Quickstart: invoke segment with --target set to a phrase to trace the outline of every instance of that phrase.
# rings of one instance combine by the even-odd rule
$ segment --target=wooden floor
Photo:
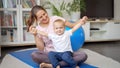
[[[99,42],[93,43],[95,42],[89,43],[84,43],[86,44],[82,47],[85,48],[86,48],[97,52],[103,55],[111,58],[115,60],[120,62],[120,41],[115,41],[117,42],[108,41],[110,42]]]
[[[109,41],[111,42],[93,42],[85,43],[83,47],[84,48],[86,48],[97,52],[103,55],[111,58],[120,62],[120,41],[113,42]],[[20,46],[14,47],[2,47],[1,51],[2,53],[0,58],[0,62],[1,62],[5,55],[8,53],[18,50],[29,48],[35,48],[35,45],[31,45],[33,46],[22,46],[18,47]]]

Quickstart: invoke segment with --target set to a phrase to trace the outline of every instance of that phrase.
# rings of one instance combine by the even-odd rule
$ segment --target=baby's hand
[[[89,18],[86,16],[85,16],[81,19],[86,20]]]
[[[36,35],[37,35],[37,30],[34,26],[30,26],[29,31],[31,34]]]
[[[89,17],[85,16],[81,18],[83,19],[80,20],[80,22],[82,25],[85,24],[88,19],[88,18]]]

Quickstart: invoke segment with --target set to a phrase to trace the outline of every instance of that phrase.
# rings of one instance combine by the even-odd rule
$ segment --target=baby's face
[[[58,35],[62,35],[64,33],[65,27],[63,23],[54,23],[54,32]]]

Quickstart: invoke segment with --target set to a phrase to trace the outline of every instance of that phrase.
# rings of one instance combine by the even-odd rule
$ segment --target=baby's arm
[[[80,26],[82,26],[88,18],[86,17],[88,16],[84,16],[80,21],[79,23],[75,25],[72,29],[72,32],[76,31],[79,27],[80,29]]]
[[[44,31],[37,30],[37,34],[38,33],[41,35],[48,37],[48,33],[42,32]]]

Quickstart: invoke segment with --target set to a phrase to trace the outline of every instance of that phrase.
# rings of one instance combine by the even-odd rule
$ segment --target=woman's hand
[[[29,32],[35,36],[37,35],[37,30],[34,26],[30,26],[29,28]]]

